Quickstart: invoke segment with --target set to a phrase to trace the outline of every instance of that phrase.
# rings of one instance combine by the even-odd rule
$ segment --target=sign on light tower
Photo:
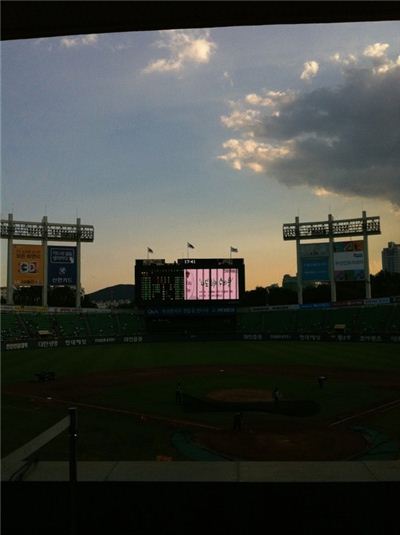
[[[303,282],[309,280],[322,281],[329,281],[331,290],[331,301],[336,303],[336,283],[340,281],[365,281],[365,295],[367,299],[371,298],[371,290],[369,262],[368,236],[381,234],[380,216],[367,217],[366,211],[362,211],[362,218],[335,220],[330,213],[327,221],[307,222],[300,222],[299,217],[295,217],[295,223],[288,223],[283,225],[283,237],[285,241],[292,240],[296,241],[298,303],[303,304]],[[301,240],[315,240],[318,239],[328,239],[328,242],[307,245],[301,244]],[[345,238],[359,237],[363,240],[349,241],[334,241],[338,237]]]
[[[76,242],[76,307],[80,308],[81,278],[81,242],[94,242],[94,227],[91,225],[82,225],[80,218],[77,218],[76,224],[48,223],[47,216],[42,217],[42,222],[15,221],[11,212],[7,219],[1,220],[1,238],[6,239],[8,243],[7,274],[7,304],[13,305],[13,244],[14,240],[41,241],[42,247],[42,255],[41,260],[43,281],[42,286],[42,306],[47,306],[48,276],[48,242]]]

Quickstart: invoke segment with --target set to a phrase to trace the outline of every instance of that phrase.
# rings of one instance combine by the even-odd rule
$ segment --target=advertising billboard
[[[300,244],[300,251],[302,271],[302,281],[329,281],[329,243],[313,243],[311,244]]]
[[[334,243],[334,276],[336,281],[360,281],[365,280],[364,263],[364,247],[363,240],[358,240],[354,241],[346,241]]]
[[[76,247],[70,246],[48,246],[48,284],[52,286],[63,285],[76,285],[77,276],[76,253]]]
[[[42,286],[44,278],[43,259],[43,245],[13,245],[13,285],[18,286],[24,285],[31,286]]]
[[[184,300],[230,300],[239,298],[239,283],[238,270],[234,268],[222,268],[200,269],[184,269]]]

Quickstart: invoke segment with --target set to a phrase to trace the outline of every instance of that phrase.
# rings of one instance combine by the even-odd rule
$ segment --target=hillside
[[[91,301],[96,302],[108,301],[115,300],[133,300],[135,295],[135,286],[131,284],[120,284],[101,289],[88,295]]]

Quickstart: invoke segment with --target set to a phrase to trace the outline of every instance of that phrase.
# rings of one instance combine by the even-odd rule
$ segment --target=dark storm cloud
[[[385,199],[400,207],[400,63],[385,58],[378,63],[372,61],[368,69],[358,64],[345,66],[342,83],[334,88],[327,87],[296,95],[294,99],[279,106],[279,114],[265,113],[251,127],[247,126],[245,137],[251,132],[252,138],[265,146],[290,146],[290,151],[283,157],[261,162],[267,175],[289,186],[307,185],[314,189],[320,188],[335,193]]]
[[[316,90],[298,97],[295,101],[280,108],[280,115],[276,117],[266,117],[255,132],[257,137],[274,144],[294,140],[295,148],[293,156],[272,162],[268,169],[278,180],[291,185],[303,185],[318,186],[334,192],[387,199],[400,207],[400,68],[395,68],[384,74],[378,74],[365,70],[353,70],[346,73],[345,83],[338,88]]]

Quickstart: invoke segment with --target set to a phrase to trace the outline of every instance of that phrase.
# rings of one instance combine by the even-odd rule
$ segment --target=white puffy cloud
[[[379,58],[385,55],[386,52],[389,47],[389,44],[385,43],[376,43],[374,44],[369,46],[365,48],[364,53],[364,55],[368,57]]]
[[[168,72],[180,72],[187,64],[204,64],[209,62],[212,54],[216,50],[216,45],[210,38],[210,34],[209,30],[164,30],[160,32],[162,39],[154,45],[159,48],[165,48],[167,51],[167,57],[157,59],[152,61],[143,69],[143,73],[148,74],[157,72],[161,73]]]
[[[86,35],[70,37],[65,37],[61,38],[61,46],[68,48],[83,46],[92,45],[96,44],[99,38],[98,34],[88,34]]]
[[[308,61],[304,63],[303,67],[303,71],[300,77],[303,80],[308,80],[314,77],[315,77],[319,70],[319,64],[315,61]]]
[[[275,107],[285,102],[290,102],[293,98],[293,92],[287,91],[264,91],[263,94],[259,95],[255,93],[249,94],[244,98],[245,102],[254,106],[262,106]]]
[[[248,110],[235,110],[228,116],[222,116],[221,121],[226,127],[236,129],[240,129],[246,126],[253,127],[255,122],[261,117],[259,110],[246,109]]]
[[[288,186],[308,186],[315,195],[322,196],[330,195],[357,196],[389,200],[395,207],[400,208],[400,58],[388,56],[388,48],[373,46],[370,55],[363,55],[358,60],[353,56],[331,58],[342,66],[340,82],[334,86],[328,86],[306,91],[290,91],[251,93],[231,105],[232,111],[230,115],[221,117],[222,124],[235,132],[235,137],[223,143],[224,152],[218,157],[238,171],[248,170],[266,175]],[[281,95],[273,99],[272,94]]]
[[[343,57],[338,53],[336,53],[332,55],[330,59],[334,62],[344,65],[348,65],[353,64],[357,62],[357,57],[353,54],[347,54],[349,55]]]
[[[257,141],[249,137],[245,139],[230,139],[223,144],[223,148],[228,151],[223,155],[218,158],[231,164],[234,169],[239,170],[248,168],[257,173],[265,171],[268,163],[278,159],[283,158],[289,155],[291,149],[290,142],[275,146],[270,144]]]

